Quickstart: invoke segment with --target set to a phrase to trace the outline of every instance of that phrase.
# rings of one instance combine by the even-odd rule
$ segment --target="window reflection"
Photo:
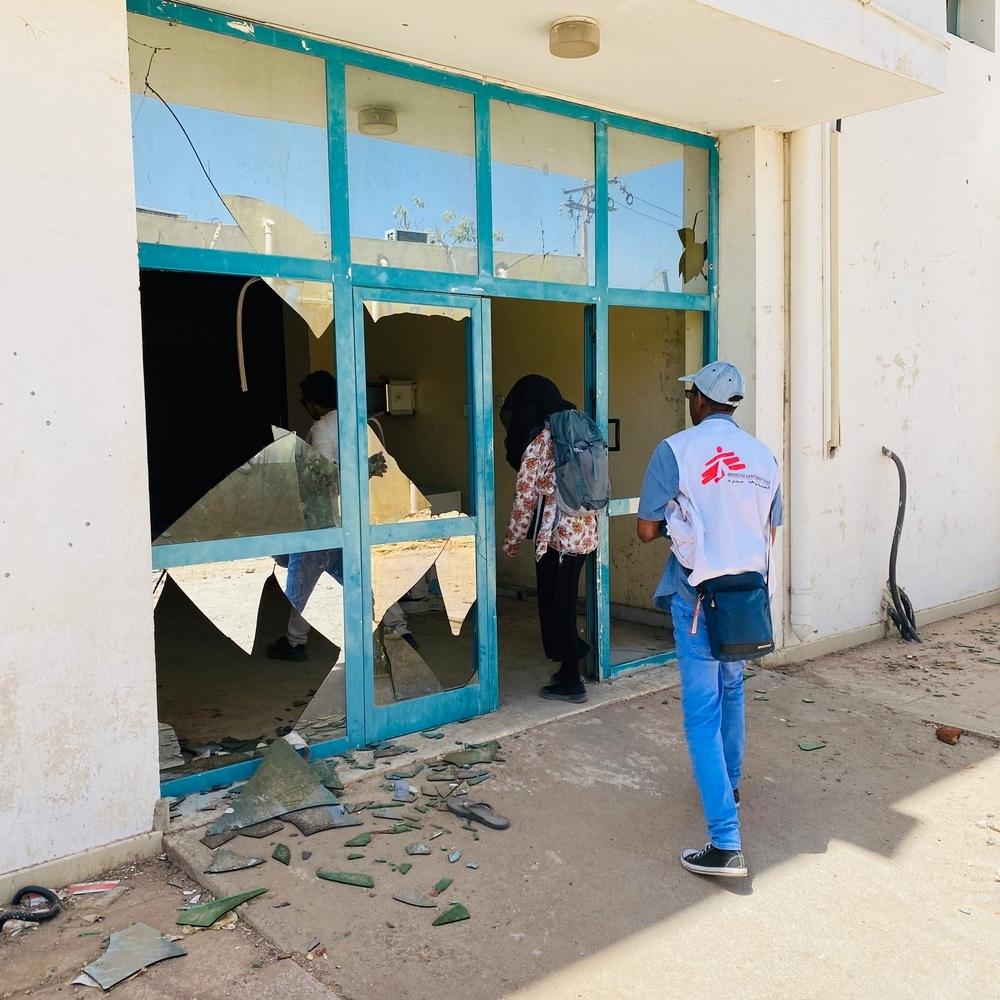
[[[476,218],[475,137],[472,95],[350,67],[346,69],[350,215],[353,260],[371,265],[470,273],[478,271]]]
[[[707,291],[708,189],[708,151],[633,132],[609,128],[609,283],[614,287],[659,291],[698,293]]]
[[[136,14],[128,14],[133,140],[139,241],[268,254],[316,258],[330,258],[328,158],[325,65],[320,59]]]
[[[594,222],[595,210],[594,129],[591,123],[521,107],[512,103],[495,101],[491,103],[491,154],[492,158],[494,267],[496,276],[586,284],[594,281]]]

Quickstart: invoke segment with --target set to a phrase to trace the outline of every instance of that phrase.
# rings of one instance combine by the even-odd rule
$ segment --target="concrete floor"
[[[976,690],[977,709],[1000,730],[1000,668],[996,609],[938,626],[917,649],[893,639],[786,671],[759,670],[748,682],[749,742],[742,817],[751,879],[721,883],[690,876],[676,862],[680,849],[704,843],[703,823],[690,777],[673,672],[654,670],[619,683],[626,700],[595,702],[593,708],[503,737],[505,759],[478,789],[513,822],[508,832],[482,831],[479,843],[456,822],[431,814],[452,832],[438,839],[464,853],[455,866],[437,849],[403,876],[374,860],[404,861],[409,835],[375,837],[363,860],[348,862],[343,844],[358,828],[303,838],[291,827],[263,842],[239,837],[226,846],[245,853],[271,851],[279,840],[293,849],[288,869],[273,861],[243,874],[200,875],[208,855],[192,825],[212,818],[195,812],[167,838],[171,855],[216,895],[264,885],[270,892],[242,908],[241,917],[279,954],[288,953],[322,983],[347,1000],[542,998],[816,998],[991,998],[1000,996],[996,957],[1000,934],[1000,739],[965,735],[956,747],[939,743],[919,712],[898,705],[925,657],[951,661],[956,668],[923,685],[937,704],[962,704],[952,691]],[[206,972],[198,982],[189,959],[177,959],[134,981],[160,984],[161,992],[134,992],[132,982],[115,990],[120,997],[228,997]],[[467,922],[432,929],[433,914],[392,900],[396,890],[425,891],[443,874],[455,878],[442,900],[462,900],[472,913]],[[420,741],[418,758],[518,726],[514,715],[501,713],[447,730],[446,740]],[[44,929],[9,943],[0,960],[23,992],[24,968],[46,941]],[[317,866],[369,872],[376,882],[373,892],[317,880]],[[384,796],[370,776],[348,784],[345,801]],[[321,937],[329,956],[307,964],[301,952]],[[803,753],[797,745],[802,737],[825,739],[826,749]],[[184,961],[188,993],[172,989]],[[90,937],[88,959],[102,950]],[[367,816],[364,830],[383,825]],[[178,890],[163,888],[176,906]]]

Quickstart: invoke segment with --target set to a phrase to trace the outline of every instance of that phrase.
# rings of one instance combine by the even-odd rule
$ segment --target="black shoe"
[[[740,806],[740,792],[739,788],[734,788],[733,792],[735,803],[738,809]]]
[[[709,844],[702,850],[686,849],[681,856],[681,863],[687,870],[699,874],[723,877],[746,877],[748,872],[742,851],[724,850]]]
[[[540,695],[543,699],[565,701],[573,703],[581,703],[586,702],[588,698],[585,687],[581,680],[574,683],[555,683],[541,688]]]
[[[296,662],[301,662],[307,660],[308,656],[305,645],[294,646],[289,643],[287,637],[283,636],[277,640],[268,644],[266,650],[268,658],[272,659]]]

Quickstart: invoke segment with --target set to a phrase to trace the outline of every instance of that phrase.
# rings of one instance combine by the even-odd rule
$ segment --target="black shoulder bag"
[[[704,580],[697,587],[700,602],[704,608],[710,647],[713,657],[721,662],[759,658],[773,651],[775,647],[773,636],[768,582],[759,572],[747,572]]]

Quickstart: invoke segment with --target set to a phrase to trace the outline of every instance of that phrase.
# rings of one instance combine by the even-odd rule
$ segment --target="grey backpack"
[[[555,497],[559,513],[575,516],[598,513],[607,509],[610,497],[608,445],[595,422],[586,414],[578,410],[568,410],[552,414],[548,421],[554,449],[556,482]]]

